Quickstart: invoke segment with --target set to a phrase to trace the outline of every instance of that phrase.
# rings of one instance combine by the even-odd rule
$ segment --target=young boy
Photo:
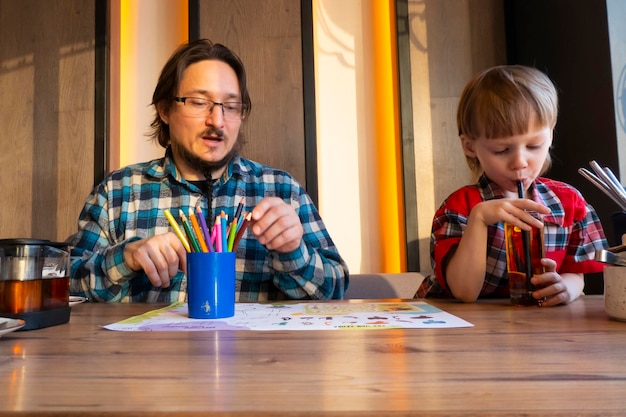
[[[542,215],[546,256],[541,262],[546,273],[533,276],[531,283],[537,288],[532,294],[535,299],[543,299],[541,306],[553,306],[572,302],[581,295],[584,285],[583,274],[602,271],[603,265],[594,261],[595,250],[608,247],[598,215],[577,190],[568,184],[540,177],[550,166],[550,149],[557,120],[558,99],[555,87],[547,76],[534,68],[519,66],[497,66],[479,73],[469,82],[462,93],[457,113],[457,121],[462,148],[469,166],[478,180],[476,184],[459,189],[449,196],[435,214],[432,229],[431,245],[434,273],[423,282],[417,293],[417,297],[452,297],[469,303],[480,297],[508,297],[509,292],[504,233],[504,221],[528,231],[533,227],[542,227],[542,222],[532,217],[527,211],[534,211]],[[523,183],[526,199],[518,198],[518,184]]]

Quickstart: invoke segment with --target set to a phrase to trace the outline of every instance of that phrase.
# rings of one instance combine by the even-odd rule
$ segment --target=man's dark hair
[[[243,109],[243,117],[247,116],[251,110],[251,103],[248,90],[244,65],[238,56],[224,45],[218,43],[214,44],[209,39],[200,39],[180,46],[171,56],[163,68],[152,97],[152,104],[155,109],[155,116],[150,126],[151,130],[150,136],[157,140],[159,144],[165,148],[170,144],[169,127],[159,117],[158,106],[168,110],[174,103],[174,98],[177,94],[184,71],[191,65],[197,62],[207,60],[217,60],[225,63],[233,69],[238,79]]]

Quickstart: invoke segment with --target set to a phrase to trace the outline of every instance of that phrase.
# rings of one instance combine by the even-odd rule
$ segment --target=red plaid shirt
[[[586,202],[578,190],[565,183],[541,177],[535,180],[534,185],[533,200],[551,208],[551,214],[544,216],[544,239],[546,256],[557,262],[557,273],[581,273],[602,272],[604,265],[593,260],[597,249],[606,249],[608,245],[599,219],[593,207]],[[451,297],[444,274],[449,259],[456,249],[466,227],[470,212],[475,205],[483,201],[504,198],[500,188],[483,175],[476,184],[464,187],[456,191],[447,198],[435,214],[432,227],[431,244],[431,261],[435,272],[424,280],[417,293],[417,297]],[[479,297],[508,297],[508,279],[503,222],[488,226],[487,264],[484,282]]]

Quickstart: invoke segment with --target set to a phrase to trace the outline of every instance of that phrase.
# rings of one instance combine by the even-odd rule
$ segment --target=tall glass
[[[536,289],[530,280],[534,275],[542,274],[544,270],[541,260],[545,255],[543,228],[535,228],[534,226],[530,232],[523,230],[506,222],[504,226],[505,232],[505,239],[507,262],[507,267],[509,279],[510,296],[511,304],[519,306],[525,306],[540,305],[540,300],[533,297],[532,294]],[[541,221],[541,217],[536,213],[530,213],[536,218]]]

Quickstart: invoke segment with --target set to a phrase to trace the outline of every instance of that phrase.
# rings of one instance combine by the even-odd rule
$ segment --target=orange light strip
[[[375,92],[376,112],[375,127],[377,150],[379,205],[380,203],[382,272],[393,273],[406,271],[406,244],[402,166],[398,96],[396,24],[395,19],[395,6],[393,0],[373,0],[372,4],[373,22],[374,56]]]
[[[189,23],[188,19],[189,15],[188,0],[146,1],[110,0],[111,8],[111,49],[111,89],[110,116],[110,128],[108,166],[111,171],[136,160],[136,144],[137,139],[136,130],[145,131],[143,121],[138,116],[138,108],[145,108],[145,103],[150,97],[137,97],[136,86],[147,81],[142,67],[142,56],[166,48],[166,57],[172,52],[171,46],[163,46],[155,35],[140,32],[138,23],[141,16],[156,8],[155,14],[164,20],[156,25],[161,27],[159,35],[168,37],[176,40],[176,46],[188,40]]]
[[[137,77],[137,51],[136,47],[137,41],[136,24],[138,17],[138,4],[134,1],[120,1],[120,44],[119,49],[120,53],[119,72],[119,118],[120,128],[119,137],[120,143],[119,152],[119,159],[121,164],[125,164],[128,159],[129,148],[123,144],[128,141],[135,139],[128,136],[133,131],[134,125],[136,100],[134,87]]]

